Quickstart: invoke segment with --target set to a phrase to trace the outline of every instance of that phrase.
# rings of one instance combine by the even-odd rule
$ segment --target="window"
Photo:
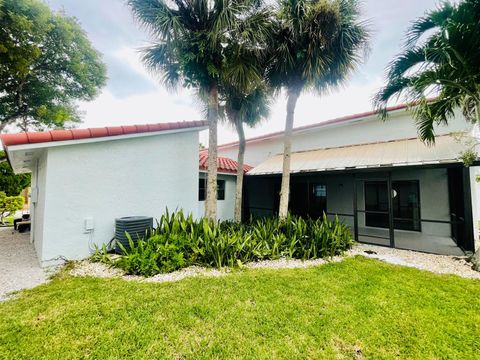
[[[199,201],[204,201],[206,197],[205,180],[205,179],[200,178],[199,181]]]
[[[217,180],[217,200],[225,200],[225,180]],[[206,179],[200,177],[199,182],[199,201],[204,201],[206,198]]]
[[[416,179],[411,181],[392,181],[392,207],[394,227],[396,229],[416,231],[421,231],[419,190],[419,183]],[[389,228],[389,217],[387,181],[367,181],[365,184],[365,210],[367,211],[365,219],[367,226]]]
[[[225,200],[225,180],[217,180],[217,200]]]
[[[324,212],[327,210],[326,204],[327,200],[327,189],[326,185],[319,183],[315,183],[306,181],[308,182],[292,182],[290,189],[290,202],[289,207],[291,213],[298,216],[316,218],[322,217]]]

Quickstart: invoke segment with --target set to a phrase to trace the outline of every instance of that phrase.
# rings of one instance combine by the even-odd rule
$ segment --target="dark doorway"
[[[474,251],[474,239],[472,218],[471,195],[469,172],[469,168],[449,168],[448,170],[449,202],[450,202],[451,234],[453,239],[461,249],[469,251]]]
[[[415,231],[421,231],[420,210],[419,183],[416,179],[411,181],[392,181],[392,200],[393,224],[395,229]],[[388,203],[387,181],[365,181],[365,194],[366,226],[385,228],[389,228]]]
[[[327,190],[326,185],[321,183],[305,181],[301,182],[296,181],[291,183],[290,192],[290,201],[289,208],[291,213],[298,216],[316,218],[323,216],[323,213],[326,212]]]

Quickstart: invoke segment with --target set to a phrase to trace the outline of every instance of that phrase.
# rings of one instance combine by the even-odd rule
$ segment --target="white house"
[[[370,243],[447,254],[461,254],[463,250],[472,251],[480,245],[477,241],[479,212],[478,186],[475,179],[480,172],[477,166],[466,168],[459,159],[460,153],[471,146],[472,127],[460,115],[450,121],[449,126],[436,126],[437,139],[435,146],[427,146],[417,139],[417,131],[413,120],[405,105],[389,108],[389,120],[383,123],[374,112],[352,115],[294,129],[292,143],[290,202],[289,208],[292,213],[304,216],[321,216],[324,212],[331,217],[337,215],[351,226],[357,240]],[[244,201],[244,217],[273,215],[277,212],[282,169],[283,131],[248,139],[244,161],[255,167],[246,175]],[[218,146],[219,156],[234,157],[238,150],[238,142]],[[458,140],[458,133],[463,134],[462,139]]]
[[[31,239],[34,244],[40,262],[45,265],[64,259],[81,259],[90,255],[93,245],[107,242],[114,236],[114,218],[135,215],[144,215],[158,218],[166,208],[172,209],[181,208],[187,213],[198,214],[198,196],[199,160],[198,156],[199,132],[207,127],[204,121],[85,129],[61,130],[1,135],[2,142],[15,173],[32,172],[32,222]]]
[[[449,125],[436,127],[436,145],[428,147],[419,141],[414,123],[405,106],[389,108],[390,120],[382,123],[373,112],[353,115],[295,129],[293,133],[291,172],[290,211],[297,215],[317,217],[325,213],[330,217],[337,216],[350,225],[357,241],[444,254],[462,254],[478,247],[479,195],[475,179],[480,172],[476,164],[467,169],[459,159],[459,154],[470,146],[472,127],[459,116],[451,121]],[[107,243],[113,236],[115,218],[134,215],[144,215],[157,218],[167,209],[181,209],[196,216],[203,216],[207,157],[206,152],[198,152],[198,132],[206,128],[205,121],[8,134],[0,136],[14,172],[32,172],[32,225],[31,238],[42,264],[54,263],[62,259],[79,259],[89,256],[95,244]],[[247,140],[245,162],[255,167],[246,166],[244,193],[244,218],[275,215],[277,211],[282,168],[283,133],[279,132]],[[221,220],[233,219],[236,164],[238,143],[219,146],[218,173],[218,215]],[[453,133],[465,134],[460,141]]]

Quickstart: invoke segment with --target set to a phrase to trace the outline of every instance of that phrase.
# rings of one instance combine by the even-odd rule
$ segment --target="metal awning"
[[[427,146],[418,139],[405,139],[365,144],[305,151],[292,153],[291,160],[291,173],[331,171],[354,169],[421,165],[459,162],[459,154],[467,148],[465,136],[461,140],[451,135],[436,136],[435,145]],[[246,174],[250,175],[282,174],[283,154],[278,154],[255,167]]]

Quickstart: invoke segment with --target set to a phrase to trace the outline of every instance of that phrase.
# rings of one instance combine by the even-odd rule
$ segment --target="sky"
[[[46,3],[54,10],[63,10],[67,15],[76,17],[86,32],[94,47],[103,54],[103,60],[108,68],[108,81],[106,86],[94,101],[79,103],[83,121],[80,127],[93,127],[198,120],[203,118],[202,108],[191,90],[180,89],[173,93],[164,88],[155,76],[147,71],[140,60],[140,49],[150,44],[149,36],[134,20],[125,0],[47,0]],[[366,60],[350,78],[344,87],[331,94],[320,96],[310,93],[304,93],[298,101],[295,116],[295,126],[317,123],[337,117],[372,110],[371,98],[383,84],[385,67],[401,49],[403,39],[410,22],[436,6],[438,0],[363,0],[363,16],[370,20],[372,33],[371,50]],[[253,128],[246,129],[247,138],[281,130],[284,126],[286,111],[286,99],[282,93],[272,105],[270,118]],[[219,126],[219,144],[237,140],[235,130],[226,123]],[[200,141],[205,145],[208,141],[207,133],[203,132],[200,136]]]

